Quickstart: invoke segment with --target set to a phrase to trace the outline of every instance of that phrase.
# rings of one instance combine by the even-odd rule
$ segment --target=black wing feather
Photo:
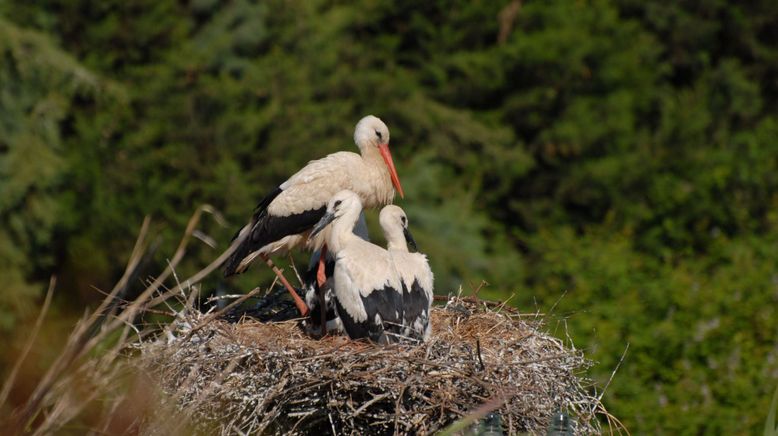
[[[319,289],[317,280],[318,262],[321,252],[317,250],[312,257],[311,261],[312,265],[304,275],[303,278],[305,293],[305,300],[309,307],[312,325],[317,326],[321,324],[321,313],[319,305],[318,293]],[[325,295],[330,298],[326,308],[326,320],[329,321],[337,317],[334,306],[332,305],[333,293],[331,289],[327,288]],[[325,263],[325,274],[328,280],[334,276],[335,261],[332,257],[330,252],[327,252]]]
[[[358,322],[352,319],[336,297],[335,300],[336,307],[344,327],[350,338],[354,339],[367,338],[374,342],[383,344],[394,341],[396,337],[402,334],[403,306],[402,293],[386,285],[383,289],[375,289],[365,297],[361,297],[367,316],[366,321]],[[382,324],[375,324],[375,314],[381,315]],[[394,334],[386,336],[386,331]]]
[[[429,320],[429,313],[430,301],[427,294],[420,285],[418,279],[414,279],[409,291],[404,283],[403,286],[403,292],[404,324],[410,331],[410,336],[416,339],[422,339],[424,332],[415,331],[412,327],[415,321],[420,318],[424,318],[423,321],[425,330]]]
[[[263,199],[256,207],[252,220],[250,234],[238,247],[234,253],[225,261],[224,272],[225,277],[235,274],[237,268],[242,260],[251,253],[270,243],[278,240],[286,236],[300,233],[314,226],[323,215],[326,209],[325,207],[310,210],[297,214],[281,217],[269,215],[266,210],[270,204],[282,191],[280,186]],[[239,229],[235,237],[240,233]]]

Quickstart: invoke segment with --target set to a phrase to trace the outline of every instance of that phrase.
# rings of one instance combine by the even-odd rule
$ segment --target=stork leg
[[[275,266],[273,262],[268,256],[264,254],[260,254],[260,256],[274,272],[290,294],[295,303],[296,306],[300,312],[303,317],[308,316],[309,312],[309,309],[305,303],[300,297],[291,285],[287,280],[281,271]]]
[[[326,244],[322,246],[320,252],[320,256],[318,261],[317,276],[316,274],[317,281],[319,288],[322,288],[326,280],[326,270],[325,265],[327,252],[327,248]]]
[[[327,247],[326,244],[321,247],[317,270],[318,297],[320,306],[321,324],[322,337],[327,335],[327,322],[326,315],[327,311],[326,304],[326,295],[325,297],[326,290],[324,286],[326,282],[326,275],[325,266],[327,251]]]

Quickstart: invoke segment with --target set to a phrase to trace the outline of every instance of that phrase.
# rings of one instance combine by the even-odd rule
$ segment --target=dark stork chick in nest
[[[367,338],[374,342],[381,344],[396,342],[402,336],[403,324],[403,300],[402,285],[389,252],[383,248],[362,239],[352,232],[362,209],[360,198],[353,192],[345,190],[337,193],[330,200],[324,215],[311,232],[312,237],[329,227],[325,242],[335,258],[333,291],[336,312],[340,319],[344,329],[351,339]]]

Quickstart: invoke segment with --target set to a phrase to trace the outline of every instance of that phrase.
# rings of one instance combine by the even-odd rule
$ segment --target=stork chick
[[[334,298],[336,311],[348,336],[352,339],[368,338],[373,341],[382,344],[396,341],[402,332],[403,312],[403,302],[402,285],[388,251],[357,236],[352,231],[362,209],[362,204],[358,195],[353,192],[345,190],[335,194],[329,202],[325,214],[310,233],[312,238],[329,226],[326,243],[335,259],[334,274]]]
[[[307,272],[303,275],[303,287],[306,303],[310,311],[310,319],[305,323],[309,334],[316,336],[325,335],[331,332],[338,334],[343,332],[342,324],[336,314],[332,290],[334,282],[333,273],[334,275],[335,258],[331,252],[322,253],[320,249],[312,254]],[[363,211],[353,229],[354,234],[366,241],[370,242],[365,216]],[[322,257],[324,258],[325,272],[325,278],[322,282],[318,276],[319,268]],[[322,309],[320,298],[324,294],[324,305]]]
[[[387,205],[380,211],[379,221],[387,241],[387,248],[401,280],[403,292],[403,335],[409,337],[426,341],[431,334],[430,311],[433,298],[433,287],[434,277],[425,254],[417,253],[416,244],[408,228],[408,219],[403,209],[394,205]],[[413,252],[409,252],[409,245]]]

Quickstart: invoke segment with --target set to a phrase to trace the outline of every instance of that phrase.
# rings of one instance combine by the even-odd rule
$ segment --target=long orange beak
[[[404,193],[401,185],[399,179],[397,172],[393,163],[393,160],[387,144],[379,144],[379,151],[387,166],[389,170],[391,178],[392,183],[399,194],[401,198],[404,198]]]

